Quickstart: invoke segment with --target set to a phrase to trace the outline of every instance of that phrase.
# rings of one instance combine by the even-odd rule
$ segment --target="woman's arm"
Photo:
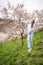
[[[38,17],[37,19],[36,17],[35,22],[33,26],[34,29],[36,25],[37,27]]]

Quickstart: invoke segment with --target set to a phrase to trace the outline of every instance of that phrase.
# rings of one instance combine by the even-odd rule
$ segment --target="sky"
[[[10,3],[15,6],[19,3],[23,3],[24,4],[24,8],[29,12],[32,13],[30,12],[34,12],[33,11],[38,9],[39,10],[43,9],[43,0],[9,0]],[[3,8],[3,7],[7,7],[7,0],[0,0],[0,2],[1,8],[0,9]]]

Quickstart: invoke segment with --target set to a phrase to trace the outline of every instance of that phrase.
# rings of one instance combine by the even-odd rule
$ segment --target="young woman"
[[[34,31],[33,27],[37,25],[38,18],[37,17],[35,21],[34,19],[30,21],[27,27],[27,36],[28,48],[29,53],[32,49],[32,45],[34,33]]]

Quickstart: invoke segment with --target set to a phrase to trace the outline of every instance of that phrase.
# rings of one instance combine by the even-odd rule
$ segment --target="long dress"
[[[32,50],[32,46],[34,34],[34,28],[37,24],[38,21],[38,17],[35,21],[35,22],[34,24],[32,28],[30,23],[29,25],[28,23],[27,30],[27,37],[28,49],[30,52]]]
[[[32,41],[33,43],[32,39],[33,41],[34,32],[32,28],[31,29],[31,24],[29,24],[27,30],[28,35],[27,36],[28,48],[28,50],[32,50]]]

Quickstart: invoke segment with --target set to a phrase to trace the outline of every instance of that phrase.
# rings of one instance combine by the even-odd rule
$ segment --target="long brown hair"
[[[32,28],[35,22],[34,18],[31,23],[31,26]]]

